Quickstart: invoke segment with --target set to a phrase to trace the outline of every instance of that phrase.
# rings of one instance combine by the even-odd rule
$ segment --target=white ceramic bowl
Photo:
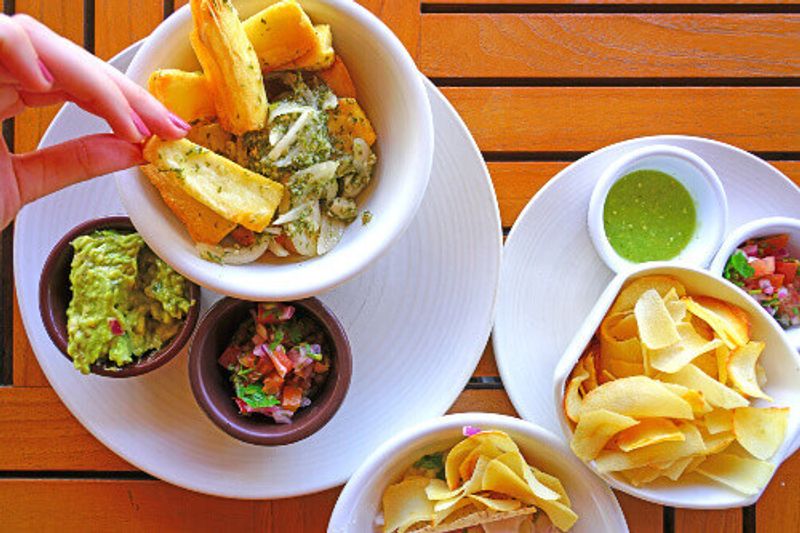
[[[713,273],[721,276],[729,258],[741,243],[751,239],[786,233],[790,235],[789,249],[792,257],[800,257],[800,219],[785,217],[769,217],[752,221],[741,226],[728,235],[718,251],[709,269]],[[800,352],[800,327],[792,327],[784,331],[789,339],[790,343]]]
[[[649,146],[629,151],[610,164],[601,175],[592,193],[588,211],[588,225],[590,235],[597,252],[611,270],[618,273],[638,265],[617,254],[606,237],[603,219],[605,202],[610,189],[621,178],[631,172],[639,170],[659,170],[672,176],[685,187],[694,201],[696,210],[696,226],[694,234],[686,246],[673,260],[691,265],[703,267],[707,266],[722,240],[727,222],[727,199],[720,180],[711,166],[693,152],[680,147],[662,144]]]
[[[352,476],[339,496],[328,526],[328,533],[362,533],[375,531],[374,522],[380,510],[382,494],[387,486],[396,481],[402,473],[423,455],[451,447],[463,438],[462,429],[467,424],[483,429],[498,429],[506,432],[515,440],[529,463],[559,478],[565,486],[575,512],[580,516],[571,533],[592,533],[605,532],[624,533],[628,531],[622,512],[611,490],[587,469],[556,436],[536,425],[516,418],[488,413],[466,413],[446,416],[425,422],[401,433],[375,450]]]
[[[182,225],[166,206],[156,190],[137,168],[117,173],[117,184],[121,200],[134,224],[149,246],[180,273],[202,286],[227,295],[252,300],[274,300],[297,299],[318,294],[344,282],[363,270],[391,246],[414,217],[426,190],[432,162],[433,130],[431,110],[421,76],[403,45],[381,21],[355,2],[348,0],[300,0],[313,21],[331,25],[336,50],[346,63],[358,90],[358,98],[377,131],[376,151],[379,159],[371,186],[360,208],[370,210],[374,216],[366,227],[357,220],[349,226],[338,246],[326,255],[301,262],[282,264],[255,263],[243,266],[218,265],[199,258],[193,242]],[[188,42],[192,16],[186,5],[164,21],[147,39],[132,61],[126,75],[144,86],[150,73],[157,68],[179,68],[191,70],[200,68]],[[253,14],[269,4],[269,0],[239,0],[234,2],[242,18]]]
[[[755,302],[731,283],[700,269],[662,262],[655,262],[616,276],[602,294],[566,350],[555,371],[554,380],[555,405],[561,406],[564,388],[570,373],[582,354],[622,287],[630,280],[649,275],[670,275],[681,281],[690,295],[707,295],[727,301],[744,309],[751,316],[751,338],[764,341],[767,345],[759,361],[764,365],[769,380],[763,390],[775,400],[774,405],[759,399],[755,406],[790,406],[789,422],[785,441],[770,461],[777,466],[798,449],[800,432],[800,356],[788,342],[779,325]],[[677,482],[662,480],[637,488],[618,477],[600,473],[592,462],[588,464],[596,474],[615,488],[639,498],[663,505],[685,508],[716,509],[746,506],[754,503],[761,495],[747,496],[694,473],[686,476]],[[557,414],[565,440],[571,440],[572,431],[562,408]]]

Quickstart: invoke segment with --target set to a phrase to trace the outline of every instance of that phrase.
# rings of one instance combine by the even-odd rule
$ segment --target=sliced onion
[[[317,244],[317,254],[322,255],[334,248],[340,241],[346,227],[345,223],[331,217],[323,213],[320,223],[320,233]]]
[[[323,110],[328,110],[336,108],[338,105],[338,98],[331,90],[323,102],[322,102],[321,106]]]
[[[280,235],[282,233],[282,229],[277,227],[269,226],[263,230],[263,233],[265,233],[276,236]]]
[[[267,157],[271,160],[274,161],[278,159],[287,151],[289,147],[295,140],[301,129],[307,124],[311,117],[313,111],[305,110],[307,111],[302,112],[298,118],[293,124],[282,138],[275,145],[269,153]]]
[[[255,261],[265,253],[268,248],[270,238],[264,238],[249,247],[226,247],[204,243],[197,243],[196,248],[201,258],[213,260],[217,258],[224,264],[239,265],[251,263]]]
[[[288,250],[287,250],[279,243],[274,239],[269,240],[268,250],[272,253],[277,257],[286,257],[290,255]]]
[[[355,138],[353,141],[353,161],[356,171],[363,174],[369,172],[368,165],[369,159],[372,154],[371,150],[367,142],[361,138]]]
[[[301,113],[308,111],[315,111],[312,107],[295,102],[289,101],[281,101],[270,111],[269,118],[269,122],[273,122],[275,118],[288,114]]]
[[[306,202],[295,207],[291,209],[285,213],[281,215],[272,222],[272,226],[279,226],[291,222],[300,218],[307,211],[312,208],[311,202]]]

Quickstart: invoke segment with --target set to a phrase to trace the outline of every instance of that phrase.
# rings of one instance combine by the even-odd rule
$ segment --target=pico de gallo
[[[724,270],[724,277],[742,288],[764,307],[785,329],[800,325],[800,277],[798,273],[800,259],[790,256],[789,247],[789,234],[780,234],[772,236],[749,240],[742,244],[729,259]]]
[[[229,371],[235,394],[233,398],[242,416],[265,415],[282,424],[290,423],[293,416],[298,410],[311,404],[314,397],[328,376],[331,364],[329,348],[324,331],[316,320],[295,306],[279,303],[257,303],[251,311],[251,315],[237,330],[227,348],[219,358],[218,363]]]

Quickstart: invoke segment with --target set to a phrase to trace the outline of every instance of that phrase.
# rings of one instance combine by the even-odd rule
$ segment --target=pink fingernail
[[[180,129],[188,132],[191,128],[190,124],[185,121],[170,111],[169,116],[171,123]]]
[[[132,111],[131,116],[134,123],[138,131],[143,137],[148,138],[152,136],[151,132],[144,123],[139,115],[134,111]]]
[[[41,59],[37,59],[38,64],[42,74],[48,83],[52,84],[54,82],[54,78],[52,74],[46,66]]]

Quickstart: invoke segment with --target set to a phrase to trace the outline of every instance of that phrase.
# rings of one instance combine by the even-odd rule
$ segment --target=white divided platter
[[[653,144],[669,144],[693,151],[712,166],[721,180],[727,195],[729,214],[725,235],[745,222],[764,217],[781,215],[798,217],[800,213],[800,189],[778,170],[762,160],[736,147],[706,139],[683,136],[658,136],[630,140],[604,148],[581,159],[560,172],[528,203],[513,227],[505,245],[493,339],[494,352],[504,385],[517,412],[523,417],[558,433],[557,408],[552,395],[554,371],[567,346],[614,275],[597,254],[591,242],[587,226],[587,208],[596,180],[606,167],[625,151]]]
[[[189,386],[186,351],[164,367],[145,376],[120,380],[78,374],[50,341],[42,324],[38,304],[38,284],[43,262],[55,242],[74,225],[89,218],[123,212],[111,175],[63,190],[25,207],[17,219],[14,252],[15,278],[23,321],[40,366],[66,406],[95,437],[134,466],[166,481],[199,492],[234,498],[281,498],[314,492],[344,483],[369,453],[394,434],[420,421],[443,414],[460,393],[475,367],[489,335],[500,267],[501,229],[494,191],[478,149],[455,111],[431,83],[427,83],[436,129],[434,166],[427,194],[414,221],[393,247],[364,273],[321,298],[341,320],[351,340],[354,355],[352,383],[342,407],[328,425],[307,440],[281,447],[259,447],[239,442],[216,428],[196,405]],[[70,104],[61,111],[43,139],[43,146],[104,129],[106,125]],[[138,45],[134,45],[111,62],[124,71]],[[204,290],[204,308],[220,296]]]

